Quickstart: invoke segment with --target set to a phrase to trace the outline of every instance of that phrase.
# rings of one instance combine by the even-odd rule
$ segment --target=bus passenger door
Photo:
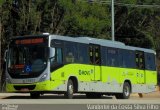
[[[100,52],[100,46],[99,45],[91,44],[90,44],[89,48],[90,62],[91,65],[93,69],[93,73],[91,73],[91,80],[94,81],[92,80],[96,81],[100,80],[101,76],[101,69],[100,65],[101,61]]]
[[[136,65],[138,70],[137,70],[136,74],[137,80],[137,84],[145,84],[145,70],[144,72],[145,67],[144,56],[144,52],[140,51],[136,51]]]

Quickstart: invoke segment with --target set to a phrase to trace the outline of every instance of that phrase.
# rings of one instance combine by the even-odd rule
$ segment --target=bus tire
[[[30,96],[32,99],[36,99],[40,98],[40,93],[38,92],[32,92],[31,91]]]
[[[118,99],[129,99],[131,92],[131,88],[129,83],[127,82],[125,82],[123,86],[123,91],[124,92],[115,94],[115,97]]]
[[[69,99],[72,99],[73,97],[74,91],[74,87],[73,82],[70,78],[68,81],[67,88],[67,92],[65,93],[65,97]]]
[[[99,93],[86,93],[86,97],[90,99],[96,99],[101,98],[102,95]]]

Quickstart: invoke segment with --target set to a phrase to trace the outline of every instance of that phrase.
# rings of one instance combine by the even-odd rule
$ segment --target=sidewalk
[[[16,96],[30,96],[30,94],[28,93],[0,93],[0,99],[7,97]]]
[[[142,94],[142,97],[140,97],[138,93],[132,94],[131,93],[131,97],[136,97],[143,98],[159,98],[160,100],[160,92],[158,87],[157,86],[157,91],[149,93],[146,93]]]

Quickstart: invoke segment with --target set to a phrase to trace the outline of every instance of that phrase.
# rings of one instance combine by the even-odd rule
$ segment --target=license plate
[[[19,91],[24,92],[28,92],[30,90],[27,88],[23,88]]]
[[[35,81],[35,79],[25,79],[24,78],[23,83],[34,83]]]

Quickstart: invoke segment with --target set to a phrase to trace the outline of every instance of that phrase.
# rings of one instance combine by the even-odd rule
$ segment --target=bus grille
[[[27,85],[23,86],[15,86],[13,87],[17,90],[26,89],[32,90],[35,89],[36,85]]]

